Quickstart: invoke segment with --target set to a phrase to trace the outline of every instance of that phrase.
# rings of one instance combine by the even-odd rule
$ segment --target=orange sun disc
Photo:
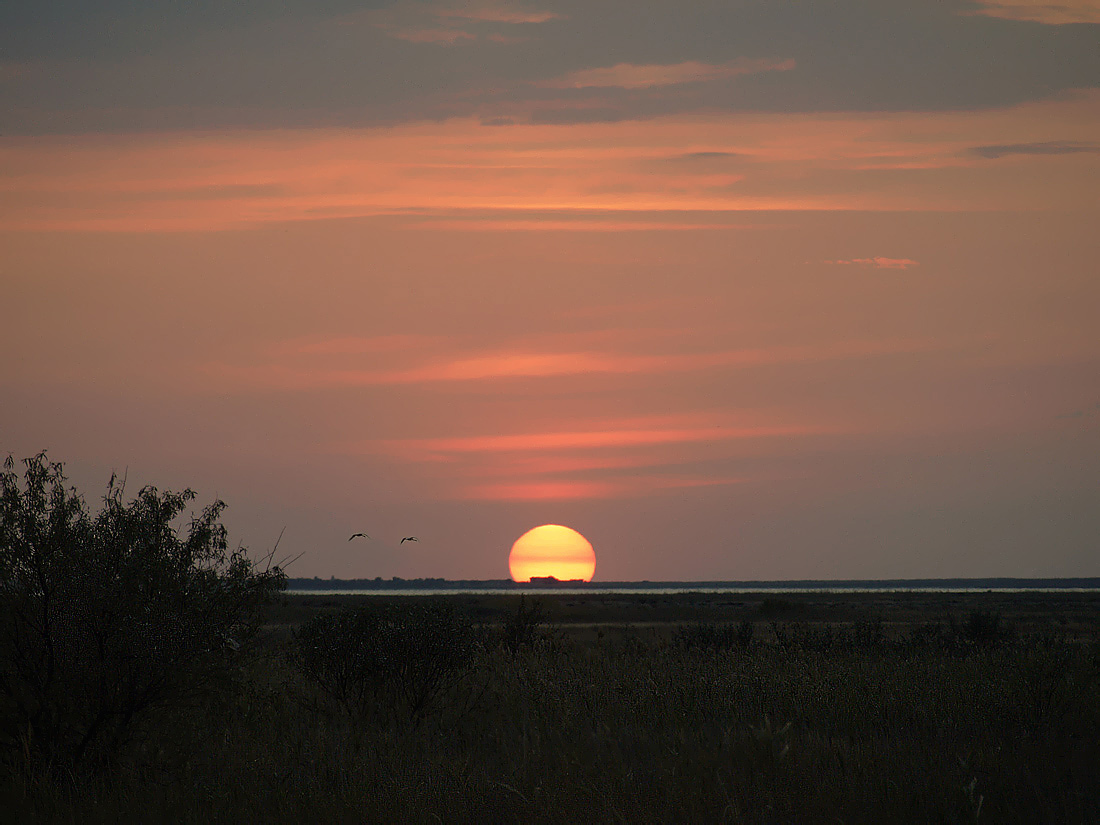
[[[578,531],[559,525],[544,525],[532,529],[520,536],[513,545],[509,558],[509,568],[512,579],[517,582],[528,582],[534,577],[554,577],[560,581],[577,580],[591,581],[596,566],[593,546]]]

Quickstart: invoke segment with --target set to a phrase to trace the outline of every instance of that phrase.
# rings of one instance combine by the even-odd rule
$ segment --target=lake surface
[[[692,586],[670,587],[658,586],[646,587],[522,588],[401,588],[397,589],[367,588],[290,588],[284,592],[293,595],[415,596],[521,594],[544,596],[555,595],[663,595],[693,593],[768,594],[829,593],[978,593],[1073,593],[1100,592],[1100,587],[1044,586],[1009,587],[967,586],[886,586],[840,586],[802,587],[762,586],[720,587]]]

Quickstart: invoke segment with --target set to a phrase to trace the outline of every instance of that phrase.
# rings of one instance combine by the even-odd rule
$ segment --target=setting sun
[[[527,531],[514,543],[509,558],[510,575],[516,582],[528,582],[534,577],[553,577],[562,581],[580,579],[589,582],[595,573],[595,555],[592,545],[578,531],[559,525],[543,525]]]

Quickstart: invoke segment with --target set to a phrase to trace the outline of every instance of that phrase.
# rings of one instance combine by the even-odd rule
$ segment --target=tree
[[[25,460],[22,484],[9,455],[0,474],[0,741],[46,763],[70,767],[113,756],[155,709],[185,704],[213,686],[230,669],[236,649],[254,633],[257,607],[286,582],[279,566],[258,569],[242,548],[228,551],[227,532],[219,520],[225,505],[219,500],[190,516],[185,529],[176,524],[196,495],[190,488],[178,494],[148,486],[126,503],[123,485],[112,475],[100,511],[92,516],[76,489],[67,487],[62,465],[41,454]]]
[[[450,604],[435,603],[426,605],[382,606],[316,616],[296,630],[298,663],[303,673],[341,706],[352,718],[419,722],[426,717],[443,709],[444,700],[466,684],[477,662],[477,655],[484,647],[484,634]],[[456,701],[456,706],[468,705],[469,695]]]

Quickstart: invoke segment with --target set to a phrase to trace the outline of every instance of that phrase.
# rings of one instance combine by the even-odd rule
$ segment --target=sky
[[[41,0],[0,4],[0,347],[0,456],[49,452],[94,506],[116,470],[135,493],[145,483],[225,500],[230,534],[259,557],[276,548],[292,576],[506,579],[512,541],[537,524],[565,524],[595,546],[597,581],[1100,576],[1100,0],[821,0],[803,4],[755,0],[456,2]]]

